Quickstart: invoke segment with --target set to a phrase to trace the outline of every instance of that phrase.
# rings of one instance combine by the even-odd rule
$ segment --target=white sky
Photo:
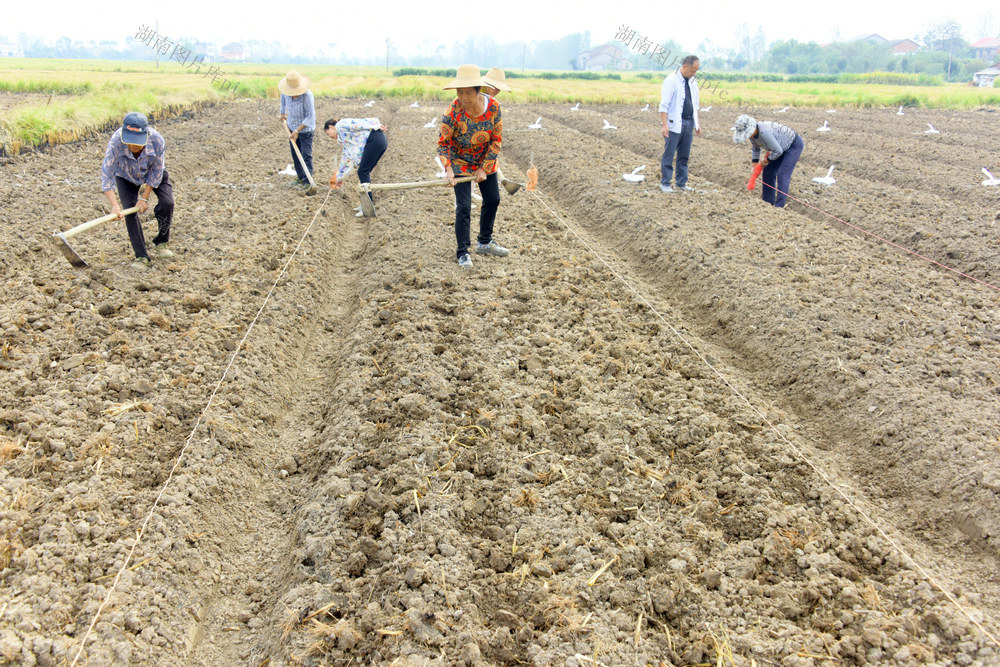
[[[247,0],[239,4],[205,0],[172,0],[167,2],[104,6],[101,10],[83,10],[79,1],[49,0],[42,15],[33,3],[8,2],[0,18],[0,35],[13,39],[22,31],[53,41],[62,36],[84,40],[119,40],[136,33],[141,25],[159,20],[159,34],[174,39],[187,35],[219,44],[249,39],[283,42],[292,53],[323,49],[332,42],[338,50],[360,57],[384,54],[387,38],[402,55],[426,52],[441,44],[450,45],[476,34],[489,34],[496,42],[539,41],[589,29],[594,45],[612,38],[623,24],[656,42],[673,39],[692,52],[706,37],[721,46],[734,46],[736,29],[745,22],[754,30],[762,24],[769,42],[781,39],[826,42],[874,32],[890,39],[914,38],[930,25],[952,17],[960,23],[967,41],[979,40],[983,14],[991,12],[992,37],[1000,33],[1000,4],[986,0],[962,0],[952,3],[912,0],[907,3],[881,3],[868,0],[833,0],[826,2],[727,0],[679,3],[663,0],[557,2],[542,3],[535,0],[449,1],[411,2],[281,3]]]

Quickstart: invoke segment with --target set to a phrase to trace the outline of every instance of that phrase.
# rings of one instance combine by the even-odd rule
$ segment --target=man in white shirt
[[[701,134],[698,117],[699,97],[695,76],[700,67],[700,60],[695,55],[689,55],[684,58],[678,71],[664,79],[661,91],[661,100],[659,108],[662,128],[661,132],[665,142],[665,148],[661,161],[661,191],[668,193],[694,190],[687,185],[688,175],[688,163],[693,137]],[[674,159],[676,153],[676,179],[674,179]],[[670,186],[673,179],[677,185],[676,190]]]

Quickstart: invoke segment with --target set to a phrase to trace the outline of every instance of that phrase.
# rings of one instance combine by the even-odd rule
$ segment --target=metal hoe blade
[[[361,193],[360,206],[362,211],[363,217],[369,218],[376,217],[376,212],[372,201],[367,193]]]
[[[53,242],[59,249],[72,266],[76,268],[86,268],[88,265],[72,248],[62,232],[53,234]]]
[[[501,183],[509,195],[514,195],[522,186],[521,184],[511,181],[507,179],[503,179]]]

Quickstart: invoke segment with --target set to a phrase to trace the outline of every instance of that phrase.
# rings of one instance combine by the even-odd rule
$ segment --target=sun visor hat
[[[130,112],[124,117],[122,128],[122,139],[123,143],[137,145],[146,145],[148,138],[148,121],[144,114],[137,112]]]

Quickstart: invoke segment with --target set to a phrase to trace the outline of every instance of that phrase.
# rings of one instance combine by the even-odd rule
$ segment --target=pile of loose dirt
[[[28,665],[71,661],[183,448],[183,457],[83,652],[90,664],[318,664],[406,662],[410,664],[686,664],[721,660],[738,664],[995,663],[997,648],[861,514],[869,516],[995,634],[997,517],[995,293],[866,239],[800,206],[776,212],[745,193],[746,156],[727,139],[730,118],[721,116],[694,145],[691,196],[665,197],[655,187],[660,130],[648,113],[612,107],[570,115],[567,107],[506,107],[503,166],[509,178],[524,172],[533,151],[542,194],[503,195],[495,238],[513,251],[508,258],[474,256],[471,271],[455,265],[452,193],[440,188],[378,195],[376,219],[355,219],[353,189],[306,198],[277,173],[291,158],[267,108],[236,102],[161,125],[178,204],[173,239],[179,255],[142,273],[128,267],[128,240],[119,222],[76,237],[72,244],[93,267],[73,271],[47,240],[53,231],[95,217],[102,141],[73,145],[6,163],[0,199],[11,223],[0,240],[3,274],[0,446],[0,659]],[[883,111],[837,113],[841,141],[810,137],[792,188],[810,203],[903,243],[917,229],[933,242],[919,251],[995,284],[995,239],[981,234],[995,210],[986,194],[962,190],[963,163],[983,115],[921,112],[957,149],[940,152],[941,170],[923,172],[905,131],[880,130]],[[432,177],[437,132],[424,128],[428,109],[319,100],[318,116],[378,116],[391,130],[377,183]],[[909,188],[883,163],[864,159],[870,135],[883,139],[918,180]],[[807,184],[813,172],[856,154],[857,174],[838,163],[838,184],[825,191]],[[334,171],[338,150],[316,134],[317,181]],[[644,161],[648,182],[630,185],[619,177]],[[809,127],[820,114],[799,112],[789,123]],[[939,203],[950,218],[940,226],[931,209]],[[600,131],[602,116],[620,127],[614,134]],[[930,194],[920,178],[945,182]],[[544,130],[523,129],[540,114]]]

